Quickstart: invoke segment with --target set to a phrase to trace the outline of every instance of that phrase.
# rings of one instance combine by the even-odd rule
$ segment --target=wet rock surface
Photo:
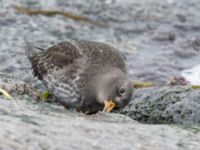
[[[199,90],[193,90],[188,87],[155,87],[136,90],[133,98],[131,102],[122,112],[124,114],[114,113],[110,114],[104,113],[88,116],[65,109],[59,105],[36,101],[30,94],[30,90],[26,90],[32,87],[41,91],[45,90],[40,81],[34,78],[31,71],[30,64],[24,54],[24,37],[39,47],[46,48],[60,41],[76,39],[91,40],[105,42],[123,51],[127,57],[129,73],[131,79],[155,82],[159,84],[169,83],[171,78],[175,76],[179,77],[182,70],[198,64],[200,59],[199,35],[200,31],[199,14],[200,9],[199,0],[169,0],[165,1],[153,0],[142,0],[138,1],[120,0],[104,0],[100,1],[86,0],[69,1],[61,0],[42,1],[26,0],[0,0],[0,87],[4,88],[10,91],[18,106],[13,105],[13,101],[7,100],[0,94],[0,149],[81,149],[112,149],[167,150],[197,150],[200,148],[199,115]],[[49,17],[42,15],[34,15],[32,16],[18,12],[14,9],[13,5],[29,7],[33,9],[41,9],[67,11],[78,15],[85,16],[105,26],[100,26],[67,18],[61,15]],[[151,125],[149,124],[163,123],[166,125]],[[143,123],[150,123],[148,124],[142,124],[135,121],[133,119],[137,120]],[[187,125],[189,128],[182,128],[182,125]],[[177,125],[167,125],[172,123]]]
[[[173,86],[175,87],[169,86],[165,86],[161,87],[156,87],[140,89],[135,91],[132,100],[127,107],[122,110],[122,113],[127,115],[132,118],[139,121],[140,122],[154,124],[160,123],[163,124],[183,124],[187,125],[190,124],[195,124],[198,126],[200,123],[200,100],[199,102],[200,96],[200,90],[195,90],[190,87],[186,86]]]

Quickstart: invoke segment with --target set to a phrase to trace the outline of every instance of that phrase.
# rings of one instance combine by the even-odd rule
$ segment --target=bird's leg
[[[104,103],[104,107],[103,112],[111,112],[114,108],[116,105],[112,100],[105,100]]]

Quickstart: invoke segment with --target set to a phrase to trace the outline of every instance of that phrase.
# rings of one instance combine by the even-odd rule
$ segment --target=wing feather
[[[26,49],[26,54],[30,61],[31,62],[34,76],[37,76],[41,81],[42,79],[42,77],[48,72],[52,70],[57,71],[63,68],[64,67],[69,67],[67,66],[74,64],[72,63],[78,59],[79,58],[83,56],[80,54],[80,50],[71,43],[69,42],[61,42],[57,44],[44,51],[42,51],[36,54],[32,49],[37,48],[35,47],[30,47],[30,44]]]

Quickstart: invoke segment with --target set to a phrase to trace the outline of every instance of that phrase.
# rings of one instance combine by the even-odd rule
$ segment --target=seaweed
[[[139,88],[153,87],[157,85],[156,84],[152,82],[148,82],[138,81],[133,81],[134,88],[138,89]]]
[[[192,89],[200,89],[200,85],[192,85]]]
[[[14,5],[12,6],[17,12],[22,13],[29,15],[43,15],[49,17],[55,16],[57,15],[61,15],[67,18],[74,19],[72,20],[78,21],[90,23],[90,24],[95,25],[101,27],[105,27],[108,25],[100,23],[87,17],[78,15],[76,14],[74,14],[70,12],[65,12],[58,10],[47,10],[37,9],[33,9],[26,7]]]

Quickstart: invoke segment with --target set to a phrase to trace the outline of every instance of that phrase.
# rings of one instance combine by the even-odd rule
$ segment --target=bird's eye
[[[122,96],[124,95],[126,91],[124,87],[121,87],[119,90],[119,95]]]

